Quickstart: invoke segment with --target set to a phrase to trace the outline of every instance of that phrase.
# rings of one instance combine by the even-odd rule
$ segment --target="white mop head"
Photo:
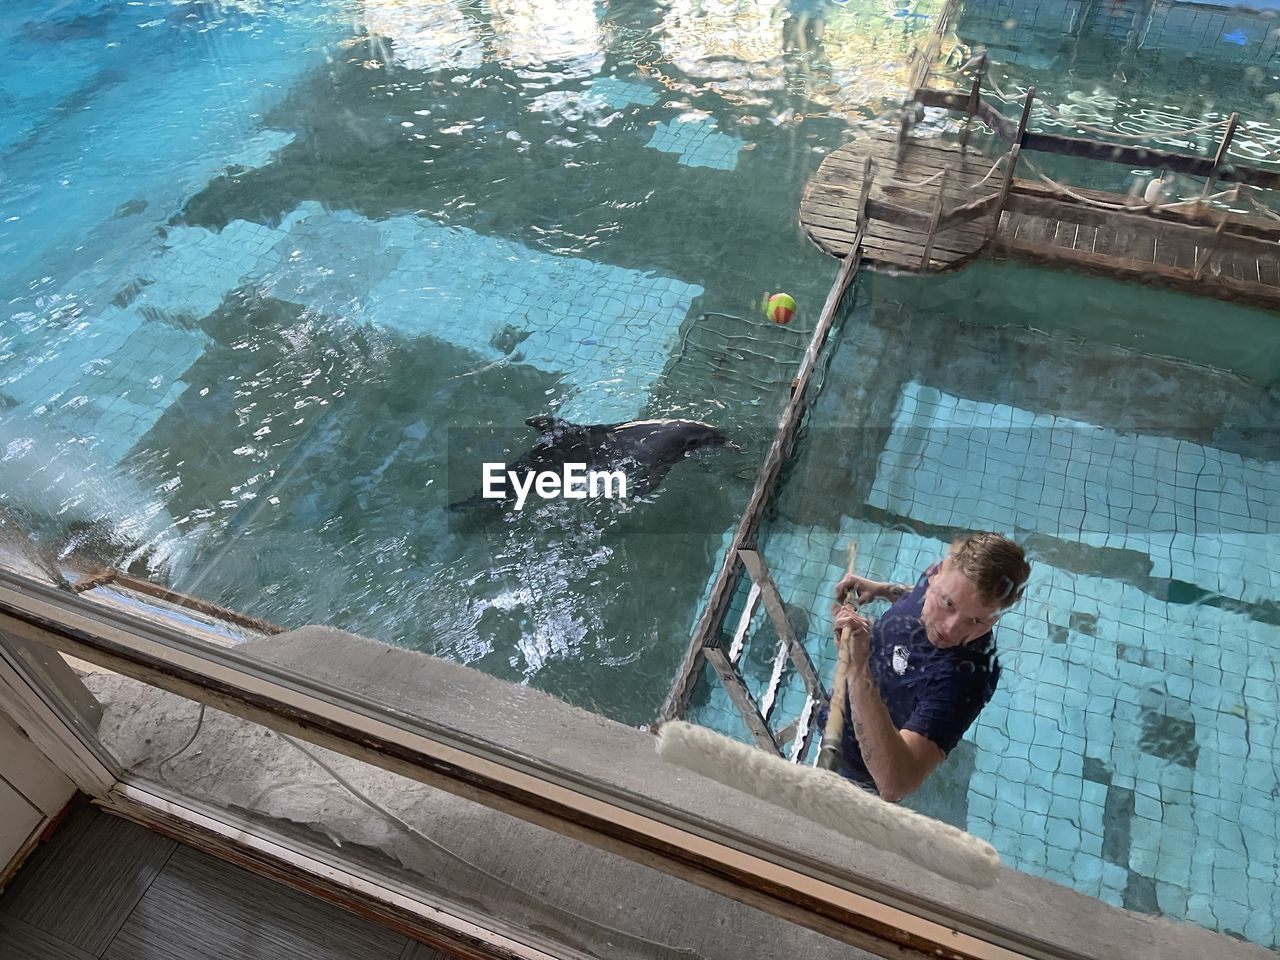
[[[663,759],[781,807],[846,836],[900,856],[948,878],[977,888],[993,884],[1001,858],[991,845],[959,829],[875,797],[834,772],[798,765],[684,721],[662,723],[658,736],[658,752]]]

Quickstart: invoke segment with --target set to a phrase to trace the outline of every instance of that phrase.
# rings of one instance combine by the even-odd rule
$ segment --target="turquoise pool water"
[[[451,657],[634,723],[650,720],[667,692],[720,530],[743,504],[835,267],[799,235],[795,214],[806,179],[825,154],[899,98],[908,53],[930,20],[930,7],[841,6],[816,52],[782,6],[520,1],[349,2],[7,4],[0,15],[5,97],[0,235],[7,309],[0,330],[3,504],[52,554],[122,566],[283,625],[323,622]],[[677,467],[649,501],[610,511],[455,517],[443,507],[480,489],[481,473],[467,447],[502,459],[534,442],[525,418],[549,413],[590,424],[659,416],[707,419],[743,448],[709,452]],[[800,316],[785,328],[764,321],[760,299],[779,288],[796,296]]]
[[[828,610],[850,540],[858,543],[859,569],[872,577],[909,582],[941,555],[956,529],[1008,530],[1027,546],[1036,568],[1025,599],[996,631],[1005,669],[1000,690],[944,766],[906,804],[990,840],[1009,863],[1120,907],[1181,919],[1274,949],[1278,934],[1280,770],[1277,766],[1280,542],[1276,469],[1280,459],[1280,343],[1273,316],[1065,274],[984,264],[952,278],[864,280],[773,517],[761,528],[762,549],[798,632],[829,683],[834,669]],[[1277,65],[1273,16],[1160,3],[1138,24],[1132,6],[975,1],[958,11],[954,63],[986,46],[1011,116],[1030,85],[1046,102],[1033,112],[1033,129],[1107,137],[1153,130],[1152,144],[1211,153],[1221,130],[1181,132],[1239,110],[1243,124],[1233,155],[1261,165],[1275,164]],[[745,624],[745,581],[726,620],[722,639],[787,752],[791,725],[804,717],[807,697],[762,610]],[[1034,170],[1073,183],[1125,192],[1159,172],[1037,157]],[[746,740],[750,737],[712,671],[706,670],[690,716]],[[1169,193],[1196,197],[1202,184],[1173,178]]]
[[[1027,547],[1034,571],[1023,602],[1002,617],[996,633],[1003,671],[998,692],[944,764],[906,804],[991,841],[1008,863],[1118,906],[1183,919],[1267,946],[1276,946],[1280,700],[1275,682],[1280,665],[1280,490],[1280,402],[1274,361],[1255,365],[1256,379],[1203,362],[1215,352],[1199,345],[1208,320],[1258,349],[1274,351],[1273,316],[1147,291],[1142,305],[1123,286],[1009,265],[981,265],[959,275],[926,281],[870,277],[851,311],[774,516],[761,529],[761,547],[793,622],[828,685],[835,670],[829,609],[850,540],[858,546],[858,571],[876,579],[910,582],[942,555],[955,531],[974,528],[1006,530]],[[776,633],[761,610],[743,631],[744,582],[723,634],[757,703],[774,705],[769,724],[789,754],[787,729],[806,709],[804,684],[780,655]],[[710,669],[694,698],[690,716],[745,740],[750,736]],[[1042,329],[1029,329],[1018,315],[1033,311]],[[1065,315],[1054,310],[1067,297],[1081,309]]]

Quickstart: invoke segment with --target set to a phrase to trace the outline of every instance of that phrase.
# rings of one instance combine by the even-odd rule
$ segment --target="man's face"
[[[929,581],[920,618],[931,644],[939,648],[950,648],[960,646],[986,634],[997,620],[1001,611],[999,607],[985,603],[980,599],[976,585],[962,572],[945,563]]]

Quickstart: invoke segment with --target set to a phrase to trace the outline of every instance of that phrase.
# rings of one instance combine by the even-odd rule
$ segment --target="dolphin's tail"
[[[453,502],[447,505],[446,510],[451,513],[458,513],[467,512],[481,506],[485,503],[485,499],[479,493],[469,498]]]

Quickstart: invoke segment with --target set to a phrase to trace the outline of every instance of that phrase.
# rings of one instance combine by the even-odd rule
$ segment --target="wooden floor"
[[[937,140],[908,140],[901,165],[896,162],[898,147],[894,138],[865,138],[840,148],[828,156],[811,182],[801,206],[801,225],[819,247],[836,258],[846,255],[857,231],[857,214],[866,157],[873,158],[871,209],[863,250],[864,261],[874,269],[933,273],[957,268],[982,255],[1073,267],[1112,277],[1172,287],[1194,294],[1280,309],[1280,221],[1213,210],[1198,222],[1189,211],[1112,210],[1105,205],[1134,204],[1134,199],[1106,192],[1072,188],[1073,198],[1038,180],[1015,178],[997,224],[994,211],[938,232],[926,264],[924,258],[929,222],[937,214],[1000,193],[1002,170],[988,177],[992,160]],[[876,202],[908,209],[914,226],[895,225],[878,218]],[[938,207],[938,181],[919,184],[947,169],[944,203]],[[903,189],[900,181],[911,181],[918,186]]]
[[[71,815],[21,869],[0,898],[0,957],[16,960],[326,960],[448,960],[447,956],[380,926],[194,850],[86,805]]]

